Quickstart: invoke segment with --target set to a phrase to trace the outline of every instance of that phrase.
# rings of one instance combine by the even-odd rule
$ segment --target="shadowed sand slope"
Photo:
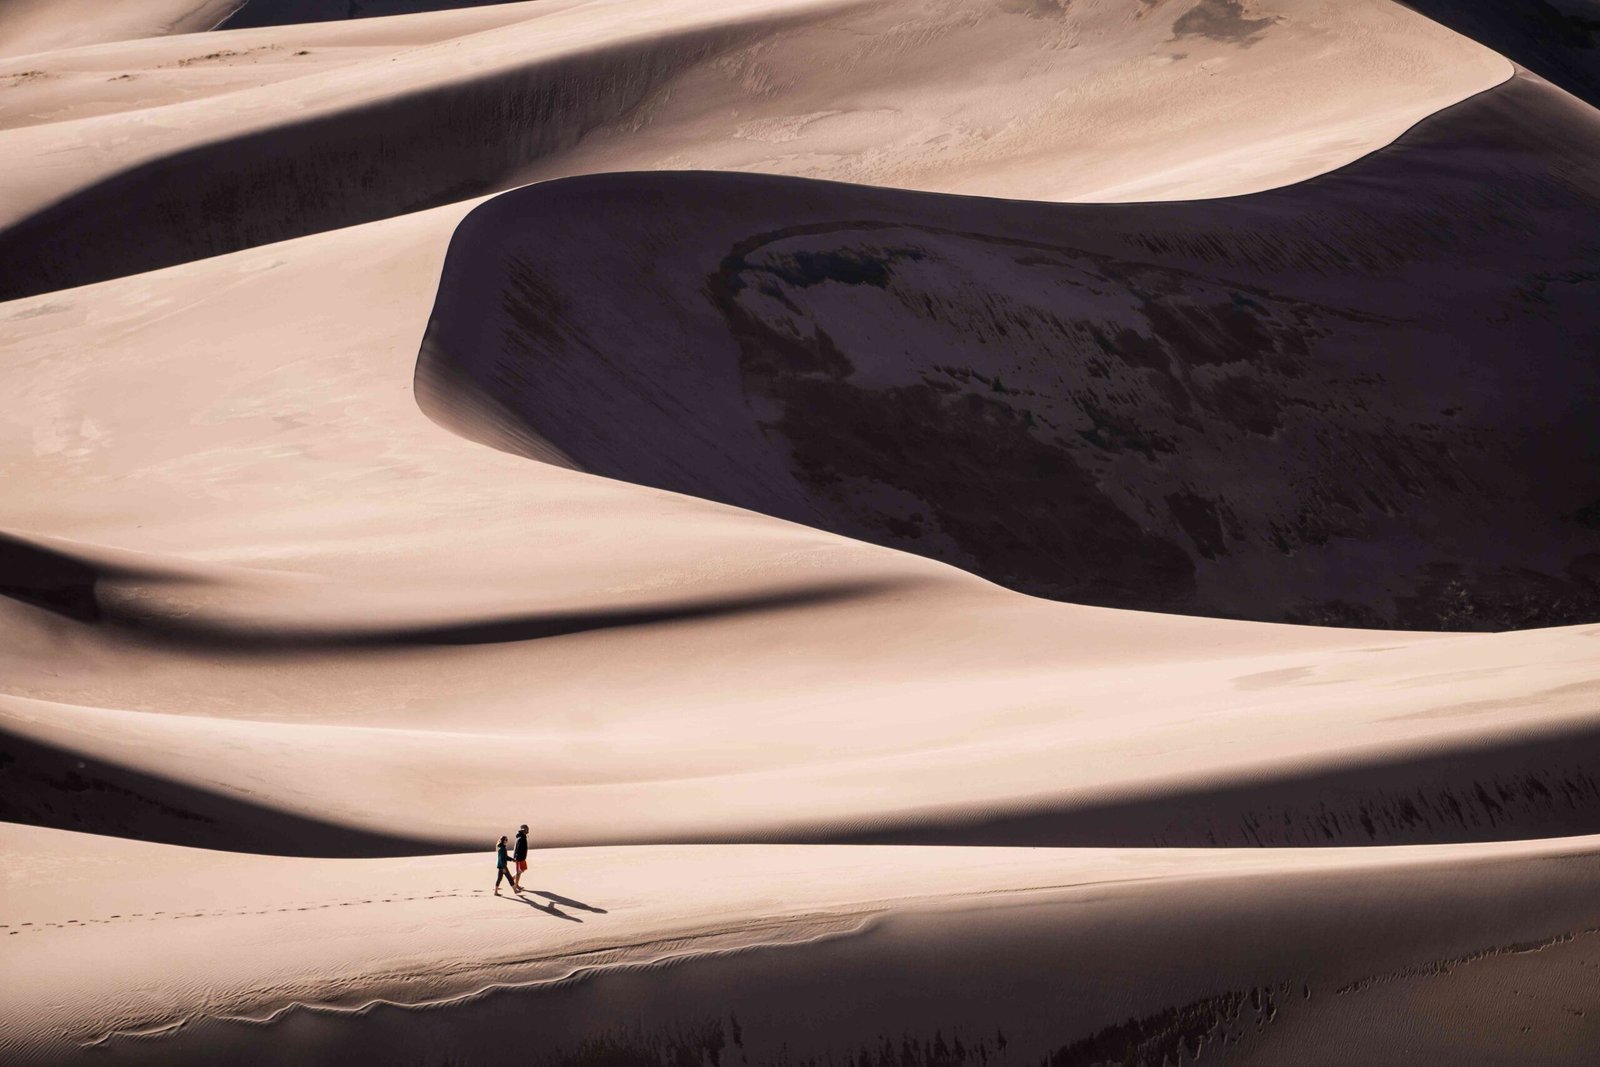
[[[0,930],[0,1049],[21,1063],[503,1062],[507,1032],[531,1050],[518,1062],[722,1062],[1017,1063],[1157,1065],[1203,1053],[1202,1062],[1397,1063],[1393,1048],[1429,1062],[1585,1063],[1598,1035],[1593,971],[1600,963],[1596,839],[1430,848],[1247,851],[728,847],[537,850],[522,898],[490,896],[481,855],[334,862],[230,855],[5,827],[7,912]],[[78,860],[90,846],[118,872],[115,895],[105,893],[103,869]],[[157,986],[144,980],[155,957],[183,980]]]
[[[1069,5],[905,0],[866,4],[844,0],[544,0],[320,26],[258,29],[161,41],[161,53],[196,69],[144,76],[152,51],[144,44],[128,53],[129,69],[91,78],[46,56],[0,85],[30,101],[17,128],[0,132],[0,151],[13,160],[0,183],[0,297],[44,292],[459,200],[536,179],[598,171],[706,168],[773,172],[923,189],[1035,199],[1137,200],[1221,195],[1261,189],[1318,174],[1382,145],[1418,119],[1507,77],[1511,68],[1500,56],[1384,0],[1268,0],[1260,5],[1084,0]],[[340,49],[338,40],[367,25],[392,42]]]
[[[1110,606],[1277,620],[1441,630],[1492,630],[1600,619],[1600,272],[1599,112],[1526,76],[1430,119],[1391,148],[1323,178],[1247,198],[1125,207],[1022,204],[728,175],[609,176],[530,188],[479,206],[456,233],[419,369],[420,398],[440,419],[504,448],[600,474],[714,499],[950,562],[1027,593]]]

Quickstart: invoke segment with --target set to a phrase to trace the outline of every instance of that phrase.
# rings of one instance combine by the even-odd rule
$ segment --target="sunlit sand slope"
[[[869,1061],[958,1062],[1149,1063],[1204,1050],[1203,1062],[1394,1062],[1393,1043],[1428,1061],[1583,1063],[1600,1035],[1594,971],[1600,964],[1600,906],[1591,889],[1600,870],[1595,838],[1499,845],[1263,851],[697,847],[535,851],[524,898],[494,898],[482,854],[409,860],[311,861],[185,850],[12,827],[4,829],[6,912],[0,928],[0,1049],[11,1063],[506,1062],[508,1034],[528,1048],[526,1063],[615,1062],[652,1053],[690,1064],[720,1050],[724,1062]]]
[[[1319,174],[1386,143],[1413,122],[1510,75],[1504,58],[1384,0],[1271,0],[1255,5],[1097,0],[1071,3],[809,0],[546,0],[311,27],[271,28],[180,38],[193,71],[152,94],[140,45],[111,101],[101,80],[63,88],[49,102],[61,120],[0,132],[0,152],[11,160],[0,182],[0,297],[43,292],[436,205],[550,176],[603,170],[709,168],[765,171],[934,190],[1037,199],[1165,199],[1247,192]],[[318,35],[389,23],[416,27],[413,41],[337,63],[319,54]],[[0,82],[0,92],[43,93],[55,66],[47,58]],[[259,65],[260,85],[240,84],[247,67]],[[465,29],[473,20],[495,20],[495,29]]]
[[[756,510],[947,561],[1027,593],[1109,606],[1342,625],[1488,630],[1591,621],[1600,611],[1600,275],[1599,113],[1539,80],[1524,76],[1433,118],[1390,148],[1326,177],[1242,199],[1122,207],[1026,204],[715,174],[598,177],[504,194],[477,209],[456,233],[418,375],[425,407],[465,433],[526,455]]]
[[[187,33],[211,29],[242,4],[243,0],[0,0],[0,65],[9,57],[107,41],[119,41],[177,33]]]
[[[118,152],[135,150],[139,139],[161,137],[160,133],[143,128],[152,112],[164,116],[179,114],[166,108],[263,88],[358,64],[386,63],[401,53],[528,20],[528,4],[516,4],[440,13],[426,18],[369,19],[216,34],[188,34],[60,49],[20,58],[0,68],[14,72],[0,79],[0,130],[66,123],[120,113],[123,119],[105,124],[128,139],[118,144],[95,143],[98,167],[116,166]],[[546,11],[560,10],[559,0],[540,0],[538,7]],[[220,129],[230,120],[227,111],[212,116]],[[93,125],[79,128],[92,136]]]

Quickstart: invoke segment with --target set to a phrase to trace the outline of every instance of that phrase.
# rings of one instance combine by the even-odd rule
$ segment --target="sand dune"
[[[316,853],[400,835],[410,848],[461,847],[507,803],[540,810],[549,843],[763,839],[1162,844],[1456,841],[1593,832],[1593,627],[1460,637],[1258,625],[1090,609],[1017,597],[946,566],[774,519],[486,449],[425,418],[408,389],[404,339],[418,335],[458,207],[11,305],[18,344],[6,384],[40,413],[14,454],[32,450],[10,522],[14,567],[61,577],[30,592],[13,573],[5,730],[33,747],[40,804],[12,818],[206,845],[247,807],[240,845]],[[525,251],[518,218],[590,281],[631,276],[584,261],[557,221],[584,231],[567,198],[648,181],[692,191],[711,179],[684,175],[583,180],[496,199],[454,232],[471,252],[446,265],[427,359],[445,358],[452,322],[503,330],[495,240]],[[1257,206],[1290,231],[1294,196],[1322,195],[1329,219],[1345,185],[1382,189],[1385,160],[1405,160],[1415,184],[1486,151],[1451,134],[1468,118],[1484,129],[1538,128],[1495,115],[1561,117],[1564,97],[1524,79],[1438,118],[1367,164],[1291,193],[1205,206],[1212,213]],[[801,225],[809,197],[850,196],[848,218],[876,205],[945,213],[979,203],[804,184],[785,196]],[[651,427],[622,382],[561,402],[591,414],[590,433]],[[1537,184],[1560,163],[1527,149],[1507,173],[1558,221],[1588,201]],[[737,426],[681,358],[675,365],[696,394],[671,405],[684,428]],[[485,431],[461,383],[427,399],[460,430]],[[713,271],[740,235],[708,216],[679,232],[706,235]],[[1038,205],[985,204],[990,211],[1039,237]],[[665,224],[702,199],[654,196],[637,201]],[[193,343],[226,325],[250,340],[221,350]],[[128,399],[172,379],[189,384],[148,406]],[[605,303],[617,327],[636,328],[616,307],[650,314],[643,299]],[[79,666],[64,677],[46,650],[69,648]],[[78,759],[81,789],[47,787]],[[752,200],[726,194],[718,209],[736,221]],[[455,295],[487,298],[490,308],[452,313]],[[1462,234],[1494,233],[1479,214],[1463,213]],[[1440,255],[1422,241],[1406,250],[1430,270]],[[1094,217],[1195,209],[1081,209]],[[717,303],[699,297],[699,322],[718,323]],[[676,352],[664,327],[648,333],[662,353]],[[558,335],[583,321],[549,315]],[[1582,488],[1580,469],[1550,484]],[[684,466],[727,470],[705,455]],[[94,509],[73,506],[94,485]]]
[[[253,0],[218,32],[210,5],[122,4],[115,13],[0,0],[0,152],[0,291],[0,358],[0,1032],[5,1063],[1061,1063],[1590,1063],[1599,1044],[1600,747],[1596,416],[1596,111],[1490,48],[1580,90],[1578,47],[1473,4],[1454,11],[1487,48],[1383,0],[882,0],[553,0],[501,5]],[[523,819],[535,828],[530,894],[494,898],[488,843]]]
[[[1599,345],[1600,177],[1593,164],[1600,114],[1526,76],[1431,118],[1393,147],[1330,176],[1250,198],[1123,208],[1015,204],[732,176],[624,176],[532,187],[483,204],[458,229],[419,371],[423,400],[471,435],[538,458],[560,456],[579,469],[713,499],[945,560],[1026,592],[1084,603],[1276,620],[1432,629],[1499,629],[1586,621],[1600,615],[1600,527],[1586,517],[1600,508],[1600,371],[1589,354]]]
[[[16,298],[440,204],[540,178],[590,171],[702,167],[766,171],[946,191],[1043,199],[1112,200],[1214,196],[1260,189],[1321,173],[1387,142],[1422,116],[1506,78],[1511,69],[1502,58],[1385,1],[1276,0],[1256,18],[1200,17],[1214,0],[1192,11],[1122,0],[1034,8],[1005,0],[959,5],[919,0],[866,5],[826,0],[754,0],[734,6],[702,0],[549,1],[397,18],[428,40],[333,67],[318,62],[212,96],[0,132],[0,150],[26,163],[7,169],[0,191],[0,295]],[[307,39],[315,27],[184,38],[195,59]],[[441,40],[439,34],[469,18],[498,20],[498,27]],[[121,91],[139,100],[137,78]]]

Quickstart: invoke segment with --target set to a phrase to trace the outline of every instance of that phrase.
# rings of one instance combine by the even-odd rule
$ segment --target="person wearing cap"
[[[522,892],[520,881],[521,876],[527,869],[528,865],[526,860],[528,849],[527,833],[529,829],[527,824],[522,824],[517,832],[513,849],[514,872],[512,876],[512,886],[515,892]]]

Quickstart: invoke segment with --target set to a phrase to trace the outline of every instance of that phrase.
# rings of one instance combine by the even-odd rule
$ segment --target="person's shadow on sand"
[[[575,916],[567,914],[561,911],[553,904],[543,904],[515,894],[501,898],[525,905],[545,914],[568,921],[581,923],[583,920]]]
[[[523,891],[532,895],[546,898],[550,903],[546,904],[527,899],[522,895],[514,895],[502,898],[521,903],[545,914],[568,921],[582,923],[582,919],[562,911],[556,906],[559,905],[596,914],[607,914],[606,909],[595,907],[548,891]]]
[[[552,904],[596,914],[607,914],[606,909],[597,907],[548,891],[527,891],[536,896],[543,897],[552,902]]]

